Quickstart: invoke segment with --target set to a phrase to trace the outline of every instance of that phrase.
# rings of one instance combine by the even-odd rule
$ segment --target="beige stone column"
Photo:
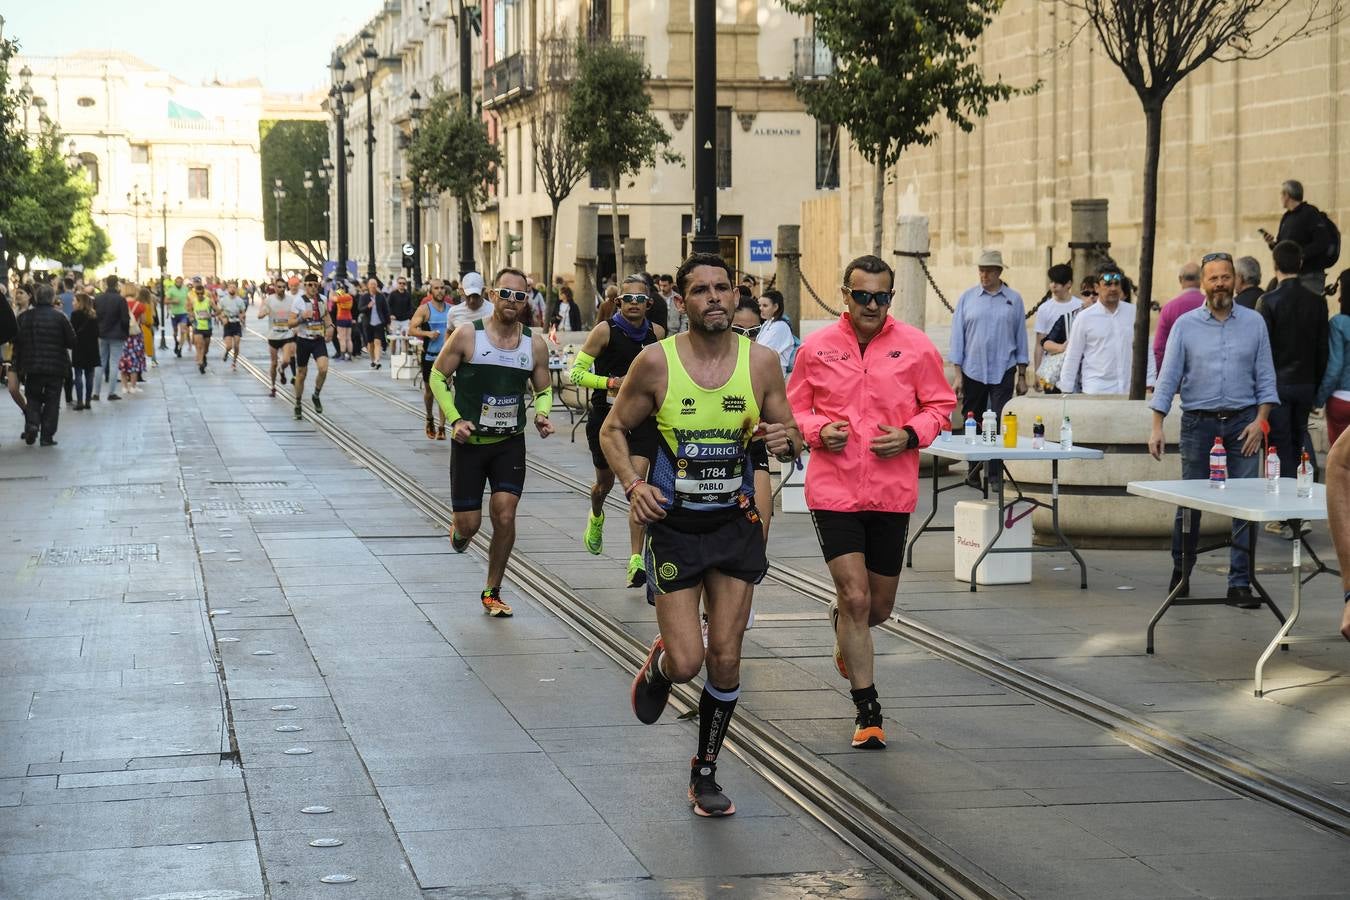
[[[921,330],[925,329],[926,315],[927,280],[922,267],[923,262],[917,254],[928,255],[930,246],[928,217],[911,215],[898,216],[895,237],[895,285],[896,293],[891,312],[896,318]]]

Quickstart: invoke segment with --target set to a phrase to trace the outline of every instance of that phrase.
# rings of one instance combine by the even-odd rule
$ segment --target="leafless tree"
[[[1255,60],[1268,56],[1291,41],[1329,28],[1342,16],[1342,0],[1058,0],[1086,17],[1074,36],[1091,27],[1104,53],[1120,70],[1141,101],[1146,123],[1139,285],[1130,398],[1144,399],[1157,219],[1157,194],[1164,104],[1177,85],[1207,61]]]
[[[545,269],[541,289],[547,298],[551,293],[553,281],[555,240],[559,208],[587,173],[583,148],[566,137],[565,119],[567,107],[566,98],[555,89],[547,92],[539,108],[539,114],[532,124],[534,131],[534,165],[551,204],[551,215],[545,237]]]

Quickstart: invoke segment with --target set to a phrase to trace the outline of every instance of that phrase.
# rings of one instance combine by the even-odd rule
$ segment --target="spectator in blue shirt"
[[[1029,359],[1024,303],[1020,294],[1002,282],[1003,261],[1000,250],[983,252],[978,262],[980,284],[961,293],[953,314],[950,360],[955,368],[953,387],[958,399],[958,411],[971,411],[978,420],[988,407],[1001,417],[1004,406],[1012,397],[1016,372],[1016,391],[1019,396],[1028,393],[1025,372]]]
[[[1207,479],[1209,450],[1218,436],[1227,450],[1228,475],[1233,478],[1258,478],[1263,429],[1271,410],[1279,402],[1269,335],[1264,320],[1258,312],[1234,305],[1235,269],[1229,253],[1210,253],[1202,259],[1202,287],[1206,298],[1203,306],[1179,316],[1170,332],[1150,406],[1154,414],[1148,449],[1155,459],[1161,459],[1164,450],[1163,423],[1179,390],[1182,409],[1180,448],[1183,479]],[[1227,601],[1242,608],[1258,608],[1250,587],[1250,557],[1257,535],[1250,522],[1233,519]],[[1192,511],[1183,551],[1182,509],[1175,517],[1172,547],[1174,566],[1169,591],[1181,586],[1179,597],[1187,596],[1199,530],[1199,511]]]

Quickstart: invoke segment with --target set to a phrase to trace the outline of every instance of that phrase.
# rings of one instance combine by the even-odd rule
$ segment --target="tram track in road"
[[[771,724],[742,708],[737,714],[735,734],[727,738],[727,747],[789,800],[904,887],[916,894],[949,900],[991,900],[1018,894],[904,819],[868,789],[818,755],[808,751]],[[650,649],[603,609],[591,603],[524,553],[516,552],[508,564],[507,575],[530,598],[627,671],[637,671]],[[362,463],[382,481],[448,533],[452,526],[451,508],[411,474],[394,465],[328,416],[315,412],[310,401],[302,401],[302,415],[337,446]],[[670,702],[682,713],[697,712],[702,681],[675,686]],[[339,380],[356,384],[423,417],[424,411],[338,372]],[[269,374],[246,356],[239,358],[240,367],[266,387]],[[486,527],[471,543],[471,549],[486,562],[489,537]],[[568,476],[549,472],[535,459],[530,465],[542,473],[570,487]]]
[[[1350,804],[1310,784],[1284,776],[1210,744],[1166,728],[1126,708],[1016,662],[981,644],[938,630],[910,616],[899,614],[877,627],[1008,688],[1096,726],[1134,748],[1161,759],[1189,773],[1244,796],[1278,806],[1335,833],[1350,837]],[[769,578],[801,595],[827,606],[834,597],[834,586],[829,580],[770,556]],[[591,484],[549,464],[534,454],[526,455],[531,470],[588,498]],[[341,372],[338,377],[422,419],[426,411],[381,389]],[[612,492],[605,504],[627,514],[628,502]]]

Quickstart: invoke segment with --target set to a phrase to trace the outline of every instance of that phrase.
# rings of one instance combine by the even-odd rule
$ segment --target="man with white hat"
[[[451,306],[449,313],[448,333],[452,333],[460,325],[488,318],[494,313],[494,304],[484,298],[484,278],[479,272],[469,272],[464,275],[462,281],[462,289],[464,296],[464,302]]]
[[[1024,302],[1020,294],[1002,282],[1001,273],[1005,267],[1000,250],[985,250],[978,259],[979,283],[961,294],[953,314],[950,359],[955,370],[953,385],[958,401],[958,410],[973,413],[977,421],[986,409],[992,409],[998,417],[1015,390],[1019,396],[1027,393],[1026,370],[1029,360]]]

